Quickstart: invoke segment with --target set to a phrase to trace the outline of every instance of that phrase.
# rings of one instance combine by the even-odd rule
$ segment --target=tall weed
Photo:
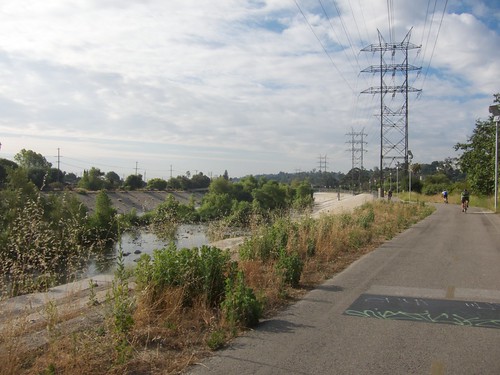
[[[243,272],[238,271],[236,275],[227,278],[225,290],[226,297],[221,306],[227,320],[230,324],[245,327],[251,327],[257,324],[262,314],[262,305],[257,299],[252,289],[246,285]]]
[[[171,287],[181,287],[184,292],[183,305],[191,305],[198,296],[203,295],[208,305],[217,305],[222,300],[224,293],[224,281],[230,266],[230,253],[214,247],[204,246],[200,248],[183,248],[178,250],[174,243],[165,248],[154,252],[152,258],[145,254],[140,259],[135,271],[136,279],[139,289],[149,288],[152,297],[162,294],[165,289]]]

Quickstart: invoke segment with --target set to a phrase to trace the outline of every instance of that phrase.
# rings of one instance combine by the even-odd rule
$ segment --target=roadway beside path
[[[456,205],[436,204],[438,211],[354,263],[345,270],[306,295],[303,299],[273,318],[262,322],[256,329],[233,341],[228,348],[189,369],[189,374],[373,374],[500,374],[500,220],[499,216],[473,207],[464,215]]]

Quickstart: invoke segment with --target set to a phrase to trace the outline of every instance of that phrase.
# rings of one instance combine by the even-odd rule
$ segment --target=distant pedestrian
[[[392,197],[392,190],[391,188],[388,192],[388,200],[390,201]]]

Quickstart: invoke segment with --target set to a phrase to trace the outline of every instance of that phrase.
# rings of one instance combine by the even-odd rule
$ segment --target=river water
[[[150,232],[142,230],[135,232],[127,232],[122,235],[121,242],[118,242],[110,252],[103,258],[91,261],[85,273],[85,277],[90,277],[100,274],[112,274],[116,268],[117,257],[120,246],[124,255],[123,259],[125,267],[133,267],[142,254],[148,254],[152,255],[155,249],[161,249],[168,246],[173,240],[178,249],[186,247],[188,248],[199,247],[210,244],[206,234],[207,225],[191,224],[184,224],[179,226],[176,232],[175,239],[171,240],[161,240],[154,234]]]

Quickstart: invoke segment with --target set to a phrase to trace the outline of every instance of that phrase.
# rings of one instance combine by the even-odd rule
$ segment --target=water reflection
[[[121,245],[124,255],[124,263],[126,267],[135,265],[135,264],[142,254],[153,254],[154,249],[160,249],[169,245],[171,240],[166,239],[162,240],[152,233],[144,230],[138,230],[140,231],[128,232],[122,235],[121,241]],[[185,247],[189,248],[196,247],[200,247],[209,243],[206,234],[207,225],[183,224],[177,229],[174,241],[179,249]],[[87,278],[99,274],[112,274],[116,266],[116,260],[120,244],[118,242],[114,247],[110,249],[100,257],[91,261],[86,273]]]

